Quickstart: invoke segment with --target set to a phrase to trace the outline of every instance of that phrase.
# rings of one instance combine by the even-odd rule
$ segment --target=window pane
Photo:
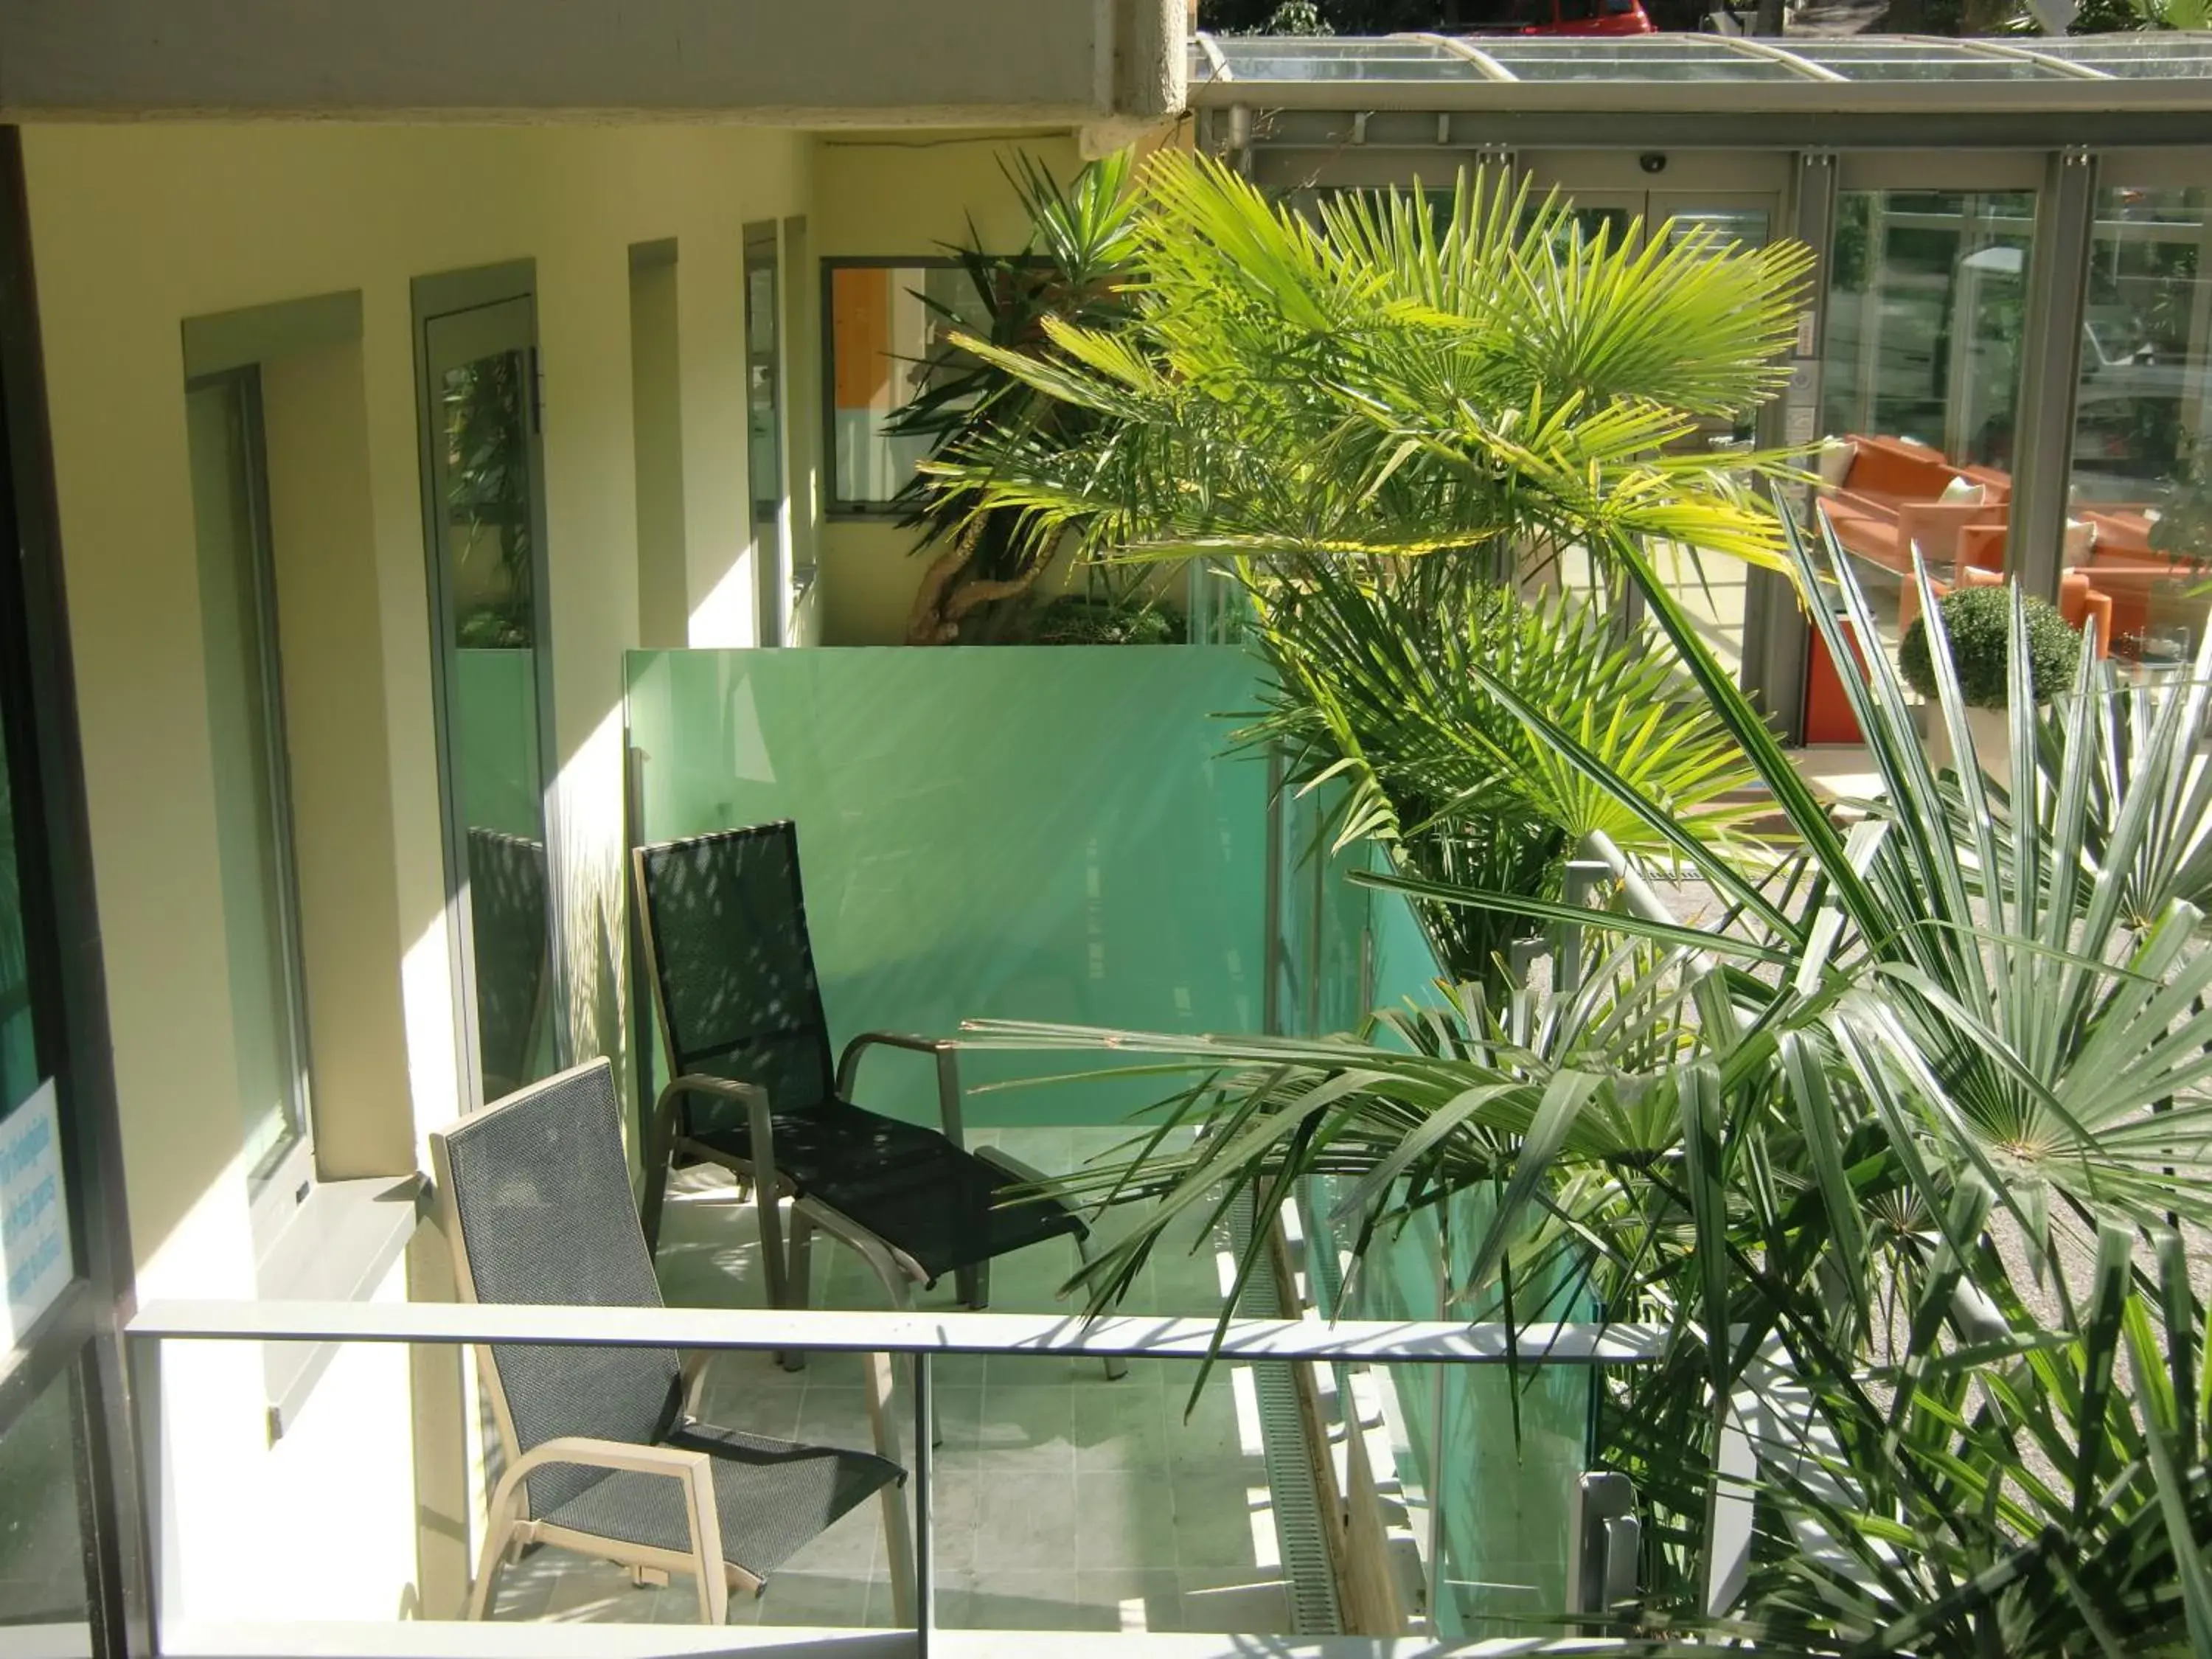
[[[2100,191],[2087,301],[2072,473],[2072,505],[2061,608],[2098,616],[2114,653],[2145,664],[2186,659],[2199,641],[2209,605],[2202,565],[2212,553],[2212,424],[2207,420],[2208,380],[2212,379],[2212,271],[2206,269],[2207,191],[2203,188],[2153,190],[2118,186]]]
[[[933,443],[929,433],[893,434],[884,430],[885,422],[924,388],[957,382],[961,369],[947,343],[956,329],[989,337],[990,315],[966,272],[957,266],[918,264],[897,266],[835,265],[830,275],[835,502],[841,506],[879,506],[890,502],[909,480]]]
[[[290,878],[285,847],[281,717],[276,691],[273,607],[257,481],[260,464],[248,381],[232,377],[190,392],[187,404],[212,766],[238,1082],[245,1115],[246,1164],[251,1181],[265,1181],[305,1134],[307,1066],[301,1029]]]
[[[77,1492],[75,1424],[68,1370],[55,1378],[0,1438],[0,1632],[14,1631],[14,1637],[0,1633],[0,1652],[90,1652],[83,1528]]]
[[[449,811],[459,819],[468,906],[469,959],[480,1091],[488,1102],[557,1069],[541,725],[544,642],[538,635],[543,568],[533,480],[532,311],[525,300],[430,319],[424,329],[433,382],[433,486],[441,504],[440,561],[454,643],[446,711],[454,779]]]
[[[1838,201],[1822,378],[1824,432],[1821,501],[1875,612],[1881,644],[1893,651],[1917,605],[1906,591],[1914,544],[1946,583],[1960,563],[1996,574],[2002,569],[2034,199],[2031,192],[1919,191],[1846,191]],[[1808,741],[1856,741],[1856,729],[1837,701],[1822,702],[1821,664],[1815,664],[1808,713]]]
[[[0,732],[0,1119],[27,1098],[40,1079],[37,1063],[19,869],[19,845],[4,732]]]

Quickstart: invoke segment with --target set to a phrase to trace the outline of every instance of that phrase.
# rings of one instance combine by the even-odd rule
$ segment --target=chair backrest
[[[633,1199],[619,1129],[620,1112],[610,1062],[601,1058],[536,1084],[431,1137],[434,1165],[463,1299],[482,1303],[659,1307],[663,1304]],[[502,1433],[518,1454],[559,1436],[583,1435],[634,1443],[649,1443],[669,1425],[680,1396],[680,1364],[675,1350],[504,1344],[486,1350],[485,1364]],[[604,1471],[553,1464],[528,1479],[532,1513],[544,1515],[600,1477]]]
[[[777,1112],[808,1110],[830,1097],[834,1088],[830,1043],[807,930],[795,826],[787,821],[702,836],[641,848],[634,854],[637,893],[664,1038],[675,1074],[699,1073],[761,1085]],[[687,1128],[743,1122],[742,1111],[730,1103],[695,1099],[684,1103]]]
[[[548,890],[545,852],[542,842],[487,829],[471,828],[467,831],[471,948],[480,1062],[488,1098],[504,1094],[528,1080],[534,1071],[550,972]]]

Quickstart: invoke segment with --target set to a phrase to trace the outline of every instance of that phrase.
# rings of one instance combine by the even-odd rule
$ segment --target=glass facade
[[[2003,570],[2036,212],[2033,191],[1845,191],[1838,199],[1832,251],[1821,387],[1819,503],[1875,614],[1881,647],[1893,652],[1919,609],[1911,573],[1916,547],[1941,585],[1996,576]],[[1850,740],[1856,734],[1830,671],[1816,661],[1808,695],[1807,741]]]
[[[2200,642],[2212,596],[2212,268],[2208,268],[2208,189],[2136,187],[2109,174],[2097,197],[2073,446],[2069,530],[2061,604],[2097,614],[2114,655],[2148,665],[2187,660]]]

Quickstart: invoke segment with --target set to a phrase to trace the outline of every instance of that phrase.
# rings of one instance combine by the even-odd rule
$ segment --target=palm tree
[[[1658,1543],[1638,1639],[1719,1634],[1768,1653],[2212,1653],[2212,1596],[2199,1540],[2212,1534],[2212,1374],[2185,1239],[2212,1223],[2212,953],[2202,949],[2212,786],[2195,750],[2212,709],[2212,646],[2183,681],[2133,689],[2091,652],[2047,708],[2033,703],[2023,606],[2012,617],[2011,768],[2002,784],[1932,769],[1893,665],[1854,668],[1841,629],[1873,621],[1839,550],[1763,511],[1708,461],[1662,453],[1692,414],[1759,395],[1796,260],[1786,252],[1686,264],[1557,235],[1557,210],[1467,185],[1445,229],[1404,198],[1334,204],[1311,228],[1209,164],[1178,159],[1148,174],[1139,325],[1127,337],[1054,330],[1056,358],[1008,368],[1100,417],[1082,451],[1054,457],[1007,443],[946,465],[975,501],[1078,523],[1096,548],[1229,555],[1264,599],[1325,589],[1331,569],[1498,554],[1534,536],[1577,542],[1639,595],[1705,713],[1749,760],[1788,827],[1786,851],[1758,857],[1656,793],[1583,724],[1476,652],[1396,704],[1451,711],[1370,731],[1369,777],[1409,771],[1439,792],[1501,708],[1550,762],[1722,896],[1729,914],[1711,929],[1605,912],[1580,980],[1562,991],[1442,984],[1428,1005],[1334,1038],[1168,1036],[1038,1025],[980,1025],[980,1042],[1151,1057],[1189,1080],[1160,1116],[1209,1131],[1194,1143],[1155,1134],[1124,1159],[1065,1182],[1071,1195],[1152,1206],[1081,1281],[1097,1306],[1125,1290],[1174,1217],[1245,1189],[1271,1206],[1322,1176],[1359,1252],[1461,1195],[1484,1194],[1487,1218],[1450,1287],[1469,1311],[1538,1319],[1559,1285],[1674,1334],[1666,1363],[1606,1382],[1600,1453],[1637,1481]],[[1875,810],[1845,830],[1814,795],[1652,568],[1655,538],[1779,565],[1791,573],[1838,665],[1883,787]],[[1749,1400],[1765,1423],[1753,1566],[1729,1622],[1717,1629],[1701,1599],[1717,1425]],[[1381,877],[1429,902],[1558,918],[1556,902],[1523,888]],[[1919,573],[1942,720],[1966,754],[1966,710],[1931,586]]]
[[[1702,230],[1645,245],[1577,233],[1567,205],[1477,173],[1462,174],[1448,220],[1440,224],[1419,191],[1324,201],[1311,223],[1210,158],[1166,151],[1142,168],[1132,234],[1133,318],[1103,328],[1044,318],[1045,354],[962,337],[963,349],[1090,420],[1079,441],[1041,439],[1024,425],[981,431],[926,465],[941,499],[975,516],[1018,507],[1033,541],[1049,546],[1071,530],[1094,557],[1418,556],[1450,550],[1492,558],[1540,543],[1609,544],[1614,537],[1656,537],[1783,568],[1779,526],[1742,480],[1778,469],[1782,458],[1682,451],[1708,417],[1734,418],[1778,389],[1808,257],[1792,243],[1746,250]]]

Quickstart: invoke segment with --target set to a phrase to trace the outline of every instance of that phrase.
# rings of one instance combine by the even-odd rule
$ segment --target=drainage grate
[[[1332,1557],[1323,1529],[1320,1498],[1291,1366],[1286,1361],[1251,1364],[1279,1556],[1290,1591],[1295,1635],[1317,1636],[1341,1634],[1341,1617]],[[1237,1314],[1259,1318],[1285,1318],[1273,1273],[1255,1271],[1237,1302]],[[1249,1189],[1231,1207],[1229,1220],[1233,1247],[1241,1261],[1253,1237],[1255,1205]]]

